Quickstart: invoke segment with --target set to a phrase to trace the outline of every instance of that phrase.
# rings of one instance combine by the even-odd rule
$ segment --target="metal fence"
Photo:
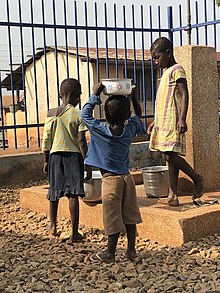
[[[190,39],[191,44],[214,46],[220,52],[220,39],[220,8],[215,7],[215,0],[191,1],[191,11],[186,12],[184,5],[178,5],[171,7],[152,6],[128,4],[124,5],[91,3],[79,1],[61,0],[1,0],[0,23],[0,35],[2,42],[0,46],[0,147],[5,150],[8,146],[17,149],[19,145],[20,135],[24,141],[23,146],[29,149],[32,130],[36,130],[36,143],[39,148],[41,143],[42,128],[44,124],[42,112],[46,113],[55,100],[59,106],[58,94],[61,78],[73,75],[86,85],[88,96],[91,92],[92,81],[111,76],[119,77],[122,71],[124,77],[131,77],[141,86],[139,91],[143,105],[143,120],[153,117],[156,86],[155,81],[155,72],[149,54],[149,48],[154,39],[160,36],[166,36],[170,38],[175,46],[188,44]],[[53,54],[54,63],[48,58],[48,53]],[[19,120],[18,111],[22,112],[23,118]],[[82,72],[82,61],[86,70]],[[39,71],[39,61],[43,70]],[[51,79],[51,71],[56,79]],[[43,106],[39,103],[44,99]],[[42,93],[42,83],[45,87]],[[75,58],[73,63],[71,56]],[[30,71],[29,80],[27,76]]]

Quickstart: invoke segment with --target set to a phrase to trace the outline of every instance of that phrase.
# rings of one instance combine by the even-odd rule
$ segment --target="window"
[[[139,99],[142,102],[147,101],[151,101],[152,99],[152,87],[151,68],[149,67],[144,69],[144,73],[142,69],[143,68],[137,68],[136,71],[136,79],[134,77],[134,70],[133,68],[129,68],[127,74],[128,76],[126,77],[136,80],[137,85],[138,86],[137,91]],[[156,74],[156,70],[154,70],[154,78],[153,76],[154,84],[154,94],[156,90],[156,78],[155,80]]]
[[[152,83],[151,70],[150,66],[146,68],[145,67],[144,72],[143,72],[142,68],[137,68],[136,71],[136,79],[134,77],[134,69],[129,67],[128,72],[128,78],[133,78],[131,79],[136,80],[137,85],[137,92],[142,109],[143,116],[144,115],[150,115],[154,114],[154,105],[156,89],[156,74],[157,72],[155,68],[153,72],[154,72],[153,80],[154,84],[153,83],[154,94],[153,92],[154,96],[152,100]]]

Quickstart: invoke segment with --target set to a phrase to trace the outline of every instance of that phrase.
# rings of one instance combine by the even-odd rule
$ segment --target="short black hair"
[[[81,94],[81,85],[79,81],[77,79],[73,78],[65,78],[61,83],[60,88],[60,92],[61,96],[65,96],[69,95],[75,97],[73,96],[77,96]]]
[[[159,53],[164,53],[168,50],[174,51],[173,50],[173,45],[172,43],[168,38],[164,37],[160,37],[156,39],[151,46],[150,49],[151,53],[153,51]]]
[[[120,121],[126,120],[130,115],[130,103],[129,99],[125,96],[121,95],[111,95],[106,101],[104,107],[106,119],[109,123],[116,123]]]

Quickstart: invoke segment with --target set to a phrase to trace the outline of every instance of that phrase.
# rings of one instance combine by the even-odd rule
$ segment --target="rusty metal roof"
[[[134,61],[134,59],[138,61],[143,61],[141,60],[149,61],[151,57],[150,55],[150,51],[149,50],[145,50],[135,49],[137,50],[131,49],[126,49],[128,50],[123,49],[107,48],[109,49],[103,48],[90,48],[86,49],[85,47],[79,47],[78,49],[74,47],[70,47],[69,46],[68,51],[70,54],[79,55],[79,57],[84,58],[82,57],[89,58],[90,63],[91,62],[98,59],[97,58],[106,60],[106,58],[116,60],[116,58],[119,60],[125,60],[125,56],[128,61]],[[67,52],[65,47],[64,47],[59,47],[56,49]]]

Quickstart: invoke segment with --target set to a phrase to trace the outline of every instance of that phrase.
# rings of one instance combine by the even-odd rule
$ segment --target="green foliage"
[[[215,0],[217,6],[219,7],[220,5],[220,0]]]

